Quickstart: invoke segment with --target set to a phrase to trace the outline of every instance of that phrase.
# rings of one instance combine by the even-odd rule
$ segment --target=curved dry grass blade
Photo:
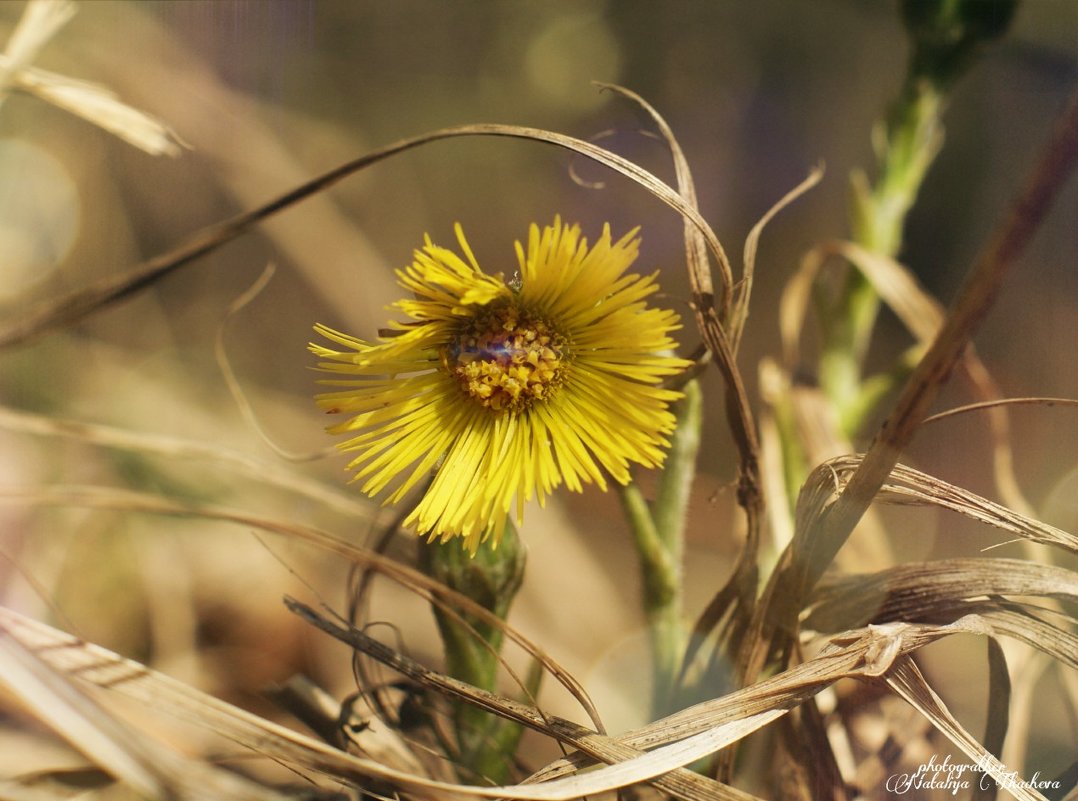
[[[613,84],[594,82],[596,86],[620,95],[630,100],[646,112],[656,125],[671,154],[679,192],[691,208],[698,211],[698,201],[690,166],[672,130],[661,114],[642,97],[629,89]],[[684,223],[684,239],[690,283],[695,297],[709,307],[714,305],[714,291],[708,256],[708,246],[699,229],[686,219]],[[721,246],[716,254],[721,287],[718,303],[720,320],[726,321],[729,317],[734,289],[734,278],[729,260]],[[736,347],[731,350],[736,353]]]
[[[1018,513],[962,488],[896,462],[888,482],[880,487],[876,497],[877,502],[904,505],[931,505],[946,508],[970,518],[1035,542],[1059,547],[1071,552],[1078,552],[1078,536]],[[792,548],[810,551],[817,546],[814,540],[822,518],[857,475],[863,456],[844,456],[829,461],[817,467],[809,477],[802,490],[797,509],[797,533]]]
[[[746,239],[744,247],[744,267],[740,290],[738,294],[730,324],[730,338],[735,355],[739,349],[741,338],[748,318],[755,268],[756,256],[760,238],[766,225],[781,211],[814,187],[822,180],[824,169],[821,164],[812,169],[806,178],[774,204],[753,227]]]
[[[792,378],[790,373],[768,359],[763,359],[759,369],[761,398],[773,416],[774,425],[781,424],[786,432],[787,449],[775,456],[773,466],[765,458],[764,467],[777,474],[783,473],[793,487],[799,487],[810,467],[850,453],[854,450],[851,440],[842,432],[838,412],[821,389]],[[870,509],[860,523],[859,535],[840,551],[836,558],[836,565],[839,569],[859,571],[880,568],[895,563],[892,541],[878,515]],[[793,506],[796,502],[787,489],[785,494],[767,496],[787,498],[788,504],[769,503],[769,519],[787,533],[783,538],[772,534],[776,555],[793,540]]]
[[[460,795],[561,801],[646,781],[690,761],[714,746],[700,738],[687,744],[680,743],[600,771],[538,787],[471,787],[437,782],[393,770],[371,761],[355,757],[231,706],[138,664],[0,607],[0,629],[32,648],[55,669],[70,674],[80,680],[143,702],[146,707],[209,728],[247,748],[304,769],[318,770],[342,780],[383,779],[407,790],[429,796],[431,790]],[[728,792],[711,781],[687,772],[683,783],[689,788],[677,795],[693,801],[749,801],[755,797],[735,790]],[[630,755],[637,753],[612,741],[611,748]],[[273,799],[277,795],[263,794],[258,798]],[[592,731],[589,736],[606,740]]]
[[[942,560],[905,564],[867,575],[841,577],[823,582],[814,595],[803,623],[806,627],[823,632],[839,631],[873,623],[893,621],[919,621],[934,617],[942,607],[952,608],[961,601],[993,596],[1025,596],[1048,597],[1078,601],[1078,573],[1063,568],[1015,559],[972,558]]]
[[[147,759],[140,742],[92,701],[50,670],[44,669],[36,657],[16,639],[10,636],[0,636],[0,681],[36,718],[58,733],[92,762],[104,768],[112,775],[146,797],[158,798],[167,795],[168,782]]]
[[[924,419],[922,423],[924,425],[967,413],[1008,406],[1015,406],[1034,405],[1049,408],[1057,406],[1064,406],[1069,407],[1078,406],[1078,399],[1054,397],[1020,397],[1016,398],[1003,398],[962,405],[932,415]]]
[[[30,0],[4,51],[0,56],[0,105],[13,87],[29,92],[118,136],[133,145],[153,155],[179,156],[181,139],[162,122],[121,102],[112,91],[98,85],[70,78],[31,66],[41,49],[76,12],[76,5],[68,0]]]
[[[796,369],[799,355],[800,339],[810,302],[811,289],[825,265],[833,258],[836,265],[854,265],[871,283],[879,296],[891,309],[923,348],[927,348],[943,326],[945,315],[944,307],[920,285],[915,276],[901,263],[880,254],[869,251],[851,242],[835,241],[819,245],[805,254],[798,270],[785,287],[780,302],[780,328],[785,364],[791,371]],[[993,442],[993,459],[996,484],[1005,503],[1024,514],[1032,515],[1032,508],[1023,495],[1014,472],[1009,420],[1002,408],[994,409],[1001,392],[971,345],[962,357],[963,366],[977,394],[984,399],[984,407],[993,409],[989,421]]]
[[[111,715],[55,668],[40,652],[36,653],[0,618],[0,682],[23,703],[37,719],[45,723],[94,763],[145,798],[163,801],[195,801],[208,797],[240,801],[284,801],[284,796],[269,788],[257,785],[235,774],[184,757],[122,723]]]
[[[891,475],[891,480],[881,488],[878,498],[881,502],[896,504],[927,503],[949,509],[970,518],[1018,535],[1030,541],[1062,548],[1071,552],[1078,552],[1078,536],[1019,513],[962,488],[903,465],[896,465]]]
[[[296,733],[244,711],[107,650],[0,607],[0,628],[7,636],[21,643],[54,669],[86,683],[140,702],[148,709],[201,726],[256,752],[301,768],[320,771],[341,780],[362,782],[375,777],[429,790],[431,783],[391,770],[371,761],[352,756],[311,738]]]
[[[864,676],[873,677],[885,674],[896,656],[911,652],[929,643],[956,633],[969,633],[973,628],[967,620],[944,625],[893,623],[845,632],[832,638],[817,656],[757,683],[718,698],[699,703],[618,737],[619,741],[635,748],[648,749],[758,715],[785,711],[798,706],[841,678]],[[591,763],[591,759],[581,754],[572,754],[548,765],[528,781],[543,781],[572,772]]]
[[[318,451],[301,453],[292,453],[282,448],[272,439],[259,422],[251,405],[235,373],[228,355],[224,340],[227,329],[232,318],[258,297],[269,283],[276,271],[276,266],[271,263],[267,265],[253,284],[230,303],[217,329],[214,344],[214,355],[227,387],[243,419],[267,446],[277,455],[286,461],[297,462],[312,461],[338,452],[336,447],[331,445]]]
[[[772,500],[766,507],[768,524],[769,546],[774,555],[780,553],[793,538],[794,528],[790,502],[792,490],[788,481],[791,476],[786,469],[796,458],[785,453],[786,445],[780,432],[778,405],[791,391],[789,376],[771,359],[766,357],[760,360],[757,371],[759,392],[764,406],[759,418],[759,425],[763,471],[761,477],[765,490],[765,497]]]
[[[827,256],[840,258],[856,266],[871,283],[883,301],[888,305],[911,334],[921,343],[928,345],[944,325],[946,310],[920,283],[911,271],[895,260],[871,251],[852,242],[840,241],[826,244],[823,249]]]
[[[693,296],[693,309],[699,331],[725,382],[725,412],[739,456],[739,481],[738,500],[746,515],[746,539],[736,567],[725,587],[719,590],[694,624],[693,635],[683,661],[682,673],[693,660],[701,643],[726,619],[729,627],[719,636],[737,640],[754,605],[758,570],[757,559],[765,512],[765,495],[760,473],[760,450],[752,411],[736,359],[736,347],[723,324],[730,319],[733,285],[732,269],[717,237],[713,243],[691,215],[685,215],[684,234],[689,279]],[[670,149],[680,192],[689,207],[696,212],[697,200],[690,167],[671,129],[662,116],[640,96],[630,90],[610,84],[598,84],[635,102],[653,119]],[[715,256],[723,286],[717,311],[707,251]],[[731,610],[727,601],[731,596],[736,600]]]
[[[588,142],[545,130],[512,125],[476,124],[438,130],[396,142],[339,166],[257,208],[197,232],[179,247],[153,258],[126,272],[111,276],[66,296],[45,302],[0,328],[0,348],[21,344],[45,333],[77,322],[124,299],[248,231],[261,222],[349,176],[384,159],[432,142],[462,136],[487,136],[517,138],[542,142],[564,148],[589,158],[629,178],[689,220],[697,227],[711,251],[718,258],[723,248],[709,225],[677,192],[649,172],[622,157]]]
[[[581,684],[536,644],[476,602],[446,587],[423,573],[380,554],[316,528],[259,517],[242,511],[215,506],[181,502],[145,493],[90,486],[56,485],[35,489],[0,487],[0,501],[103,509],[183,517],[193,517],[224,521],[311,543],[356,564],[375,571],[398,583],[430,603],[445,603],[499,630],[541,664],[579,703],[598,730],[602,731],[602,723],[594,704]]]
[[[862,456],[846,456],[824,463],[811,473],[800,494],[796,511],[795,537],[784,553],[765,590],[760,611],[754,618],[746,642],[756,644],[742,653],[739,662],[746,675],[754,674],[768,657],[772,637],[789,637],[788,621],[800,615],[805,600],[785,582],[794,579],[798,565],[822,564],[826,559],[818,550],[818,538],[825,532],[823,519],[834,507],[836,497],[845,497],[847,483],[858,474]],[[877,501],[930,504],[941,506],[1034,541],[1078,551],[1078,537],[1019,514],[962,489],[898,464],[892,471],[892,479],[904,482],[886,484],[877,493]],[[831,560],[830,546],[834,543],[826,543],[823,549],[827,562]]]
[[[977,619],[980,623],[979,633],[989,632],[995,637],[1007,637],[1023,643],[1068,667],[1078,668],[1078,634],[1050,623],[1034,614],[1032,608],[1008,602],[992,600],[984,601],[940,598],[933,604],[925,604],[919,614],[921,619],[940,625],[958,625],[964,618]],[[1075,618],[1069,617],[1065,620],[1073,628]],[[1053,610],[1036,610],[1046,614]]]
[[[643,756],[641,752],[565,719],[547,715],[537,708],[493,693],[431,670],[370,637],[354,626],[343,627],[325,618],[306,605],[286,597],[285,604],[294,613],[310,624],[426,688],[434,690],[451,698],[465,702],[554,738],[587,754],[594,759],[612,764]],[[753,797],[688,771],[677,769],[659,779],[652,780],[655,786],[676,797],[684,799],[747,800]]]
[[[1078,93],[1074,94],[1004,225],[974,265],[940,333],[907,382],[891,414],[883,424],[864,459],[836,501],[825,510],[818,507],[811,534],[795,538],[772,575],[751,625],[752,636],[738,660],[746,676],[758,674],[772,649],[786,650],[796,629],[796,619],[805,597],[823,574],[883,486],[970,341],[973,333],[994,303],[1004,278],[1030,240],[1072,171],[1078,156]],[[812,548],[797,551],[810,538]]]
[[[896,657],[954,632],[984,631],[966,619],[948,626],[918,626],[895,624],[846,633],[836,639],[820,656],[755,686],[685,710],[622,739],[621,744],[630,750],[671,743],[646,754],[592,773],[533,788],[468,788],[438,783],[405,774],[348,755],[250,715],[113,654],[5,610],[0,610],[0,625],[21,640],[30,642],[49,663],[82,679],[144,702],[154,708],[199,723],[263,754],[346,780],[381,778],[407,789],[449,790],[488,797],[566,799],[649,780],[734,742],[779,716],[838,679],[850,676],[878,676],[887,673]],[[594,741],[605,742],[610,739],[591,733]],[[682,795],[697,798],[690,787]]]
[[[812,289],[821,271],[828,254],[821,245],[810,250],[802,256],[799,266],[785,284],[779,299],[778,312],[778,321],[783,363],[790,372],[797,370],[800,357],[800,343],[812,297]]]
[[[799,356],[800,343],[811,302],[811,290],[826,266],[833,260],[836,266],[845,267],[852,264],[867,278],[883,302],[887,304],[917,341],[926,346],[942,327],[945,314],[943,308],[919,283],[910,271],[893,259],[868,250],[852,242],[835,240],[819,244],[804,254],[797,270],[784,287],[780,300],[779,325],[785,364],[790,369],[795,369]]]
[[[1011,685],[1006,656],[1000,644],[993,637],[986,640],[987,651],[988,673],[985,734],[983,742],[985,749],[990,753],[998,757],[1002,756],[1002,748],[1009,729],[1009,710],[1011,699]],[[970,801],[994,801],[997,795],[998,786],[977,783]]]
[[[833,252],[858,267],[870,281],[879,294],[923,347],[927,348],[942,328],[946,313],[944,307],[922,287],[912,272],[896,261],[864,249],[852,243],[832,244]],[[1001,408],[990,407],[989,422],[993,440],[993,456],[996,484],[1004,501],[1014,509],[1028,515],[1033,515],[1033,509],[1022,493],[1014,471],[1009,419]],[[962,356],[962,363],[976,393],[987,402],[1000,397],[998,385],[971,345]]]
[[[356,500],[355,495],[313,480],[270,461],[262,460],[241,452],[202,442],[155,434],[136,432],[110,426],[57,418],[0,406],[0,429],[39,436],[74,439],[92,446],[129,451],[176,460],[202,461],[220,465],[245,477],[307,497],[336,511],[362,521],[374,521],[378,516],[377,508]]]
[[[927,683],[911,659],[901,658],[887,678],[888,685],[932,722],[934,726],[960,749],[982,770],[992,776],[999,786],[1020,801],[1047,801],[1043,795],[1028,786],[973,738],[951,714],[942,700]]]
[[[1078,670],[1078,636],[1075,632],[1055,626],[1036,616],[1031,611],[1016,606],[990,602],[982,602],[978,604],[968,604],[962,608],[968,613],[977,615],[991,630],[994,636],[1000,637],[1004,636],[1023,642],[1058,661],[1061,665]],[[1074,624],[1073,618],[1068,618],[1070,625]]]
[[[754,415],[729,341],[713,309],[694,304],[697,322],[705,343],[712,354],[725,382],[725,413],[738,454],[738,478],[737,499],[746,516],[745,540],[733,572],[724,586],[718,590],[695,621],[683,662],[683,668],[693,661],[699,648],[722,622],[719,638],[733,650],[739,650],[741,641],[755,610],[759,571],[758,556],[766,512],[766,503],[760,465],[760,449]]]

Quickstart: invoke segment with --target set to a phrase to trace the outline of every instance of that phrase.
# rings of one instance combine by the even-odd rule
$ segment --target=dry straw
[[[832,798],[859,791],[850,765],[819,717],[839,682],[853,678],[874,692],[900,698],[1016,799],[1044,799],[1038,789],[1016,783],[997,753],[1008,728],[1009,659],[998,642],[1018,639],[1062,666],[1078,668],[1078,637],[1070,607],[1078,598],[1078,579],[1072,569],[1028,559],[964,558],[888,566],[862,574],[835,569],[837,553],[871,504],[946,510],[978,522],[997,542],[1000,532],[1053,552],[1078,553],[1078,536],[1038,521],[1028,513],[1013,477],[1007,432],[996,418],[996,469],[1012,509],[898,462],[921,425],[947,418],[926,416],[945,381],[960,363],[986,399],[995,389],[969,342],[994,303],[1003,280],[1044,218],[1078,158],[1078,96],[1071,102],[1013,209],[973,268],[951,309],[945,312],[895,259],[854,242],[831,242],[811,250],[788,286],[780,307],[784,359],[763,365],[764,391],[775,406],[757,419],[737,359],[750,309],[757,249],[766,222],[822,178],[818,169],[776,204],[747,237],[737,274],[720,241],[698,210],[690,167],[667,123],[646,101],[621,87],[603,87],[639,105],[655,124],[673,156],[676,189],[627,159],[589,142],[536,128],[487,124],[442,129],[391,144],[340,166],[258,207],[195,234],[172,250],[89,287],[46,302],[0,325],[0,348],[11,349],[116,305],[337,182],[400,153],[453,137],[510,137],[562,147],[623,175],[682,216],[695,327],[723,383],[722,405],[738,458],[737,499],[745,518],[746,541],[732,574],[698,618],[679,667],[681,680],[723,664],[734,672],[731,691],[679,703],[647,725],[616,735],[608,733],[586,688],[546,651],[480,603],[391,556],[322,529],[226,506],[114,488],[66,485],[0,490],[0,502],[40,507],[69,506],[228,524],[315,548],[362,571],[397,583],[475,635],[487,627],[524,652],[576,700],[587,725],[545,712],[496,647],[489,647],[527,702],[431,669],[353,620],[289,597],[283,602],[299,621],[351,648],[360,674],[374,661],[426,698],[471,705],[554,740],[564,753],[520,782],[491,786],[458,782],[430,757],[432,742],[381,725],[366,734],[363,756],[349,751],[340,721],[353,720],[315,688],[293,688],[328,734],[323,740],[291,730],[103,648],[7,609],[0,609],[0,684],[25,713],[66,740],[106,777],[149,799],[277,799],[296,794],[186,753],[166,739],[146,735],[176,720],[214,735],[218,758],[232,762],[253,755],[277,762],[318,788],[348,787],[421,798],[572,799],[647,783],[666,796],[694,801],[758,798],[733,784],[736,746],[763,729],[797,732],[799,753],[787,741],[791,772],[826,780]],[[795,395],[794,418],[819,423],[822,434],[805,452],[830,456],[812,461],[793,508],[785,508],[788,481],[775,467],[782,443],[780,402],[799,362],[811,287],[832,258],[853,266],[913,335],[912,366],[890,413],[864,455],[835,455],[846,443],[834,420],[821,422],[817,397]],[[70,3],[34,0],[0,61],[0,91],[29,90],[154,152],[174,152],[176,137],[100,89],[42,72],[29,63],[72,14]],[[186,462],[208,462],[369,523],[369,508],[296,472],[221,447],[0,409],[0,428]],[[987,639],[991,699],[983,738],[966,731],[917,667],[917,650],[960,634]],[[56,798],[37,776],[0,779],[0,797]],[[217,341],[218,359],[244,414],[254,420],[225,355],[223,325]],[[983,401],[950,414],[1024,403],[1073,403],[1032,398]],[[634,525],[645,526],[661,517],[637,496]],[[783,798],[809,798],[811,790],[794,782]],[[229,309],[229,319],[255,297],[261,283]],[[135,722],[116,699],[136,702],[142,717]],[[363,578],[353,611],[358,615],[371,584]],[[652,533],[661,562],[665,522]],[[382,527],[389,542],[400,521]],[[672,681],[668,699],[681,700]]]

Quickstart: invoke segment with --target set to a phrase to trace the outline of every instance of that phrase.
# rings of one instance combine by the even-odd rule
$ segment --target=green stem
[[[852,239],[873,252],[894,257],[901,247],[903,225],[929,167],[938,153],[942,139],[943,94],[933,83],[911,77],[895,105],[883,133],[879,135],[880,176],[871,188],[864,174],[858,171],[852,175]],[[861,397],[863,364],[879,310],[879,299],[872,285],[861,273],[851,269],[837,301],[829,308],[823,309],[824,343],[820,363],[821,387],[837,408],[844,434],[854,436],[863,421],[865,405]]]
[[[420,563],[428,574],[474,601],[504,620],[523,579],[525,563],[525,554],[512,524],[508,523],[496,548],[492,537],[481,544],[474,555],[470,555],[458,541],[420,543]],[[452,708],[458,760],[465,772],[461,779],[472,781],[479,778],[498,784],[506,783],[522,730],[520,726],[503,720],[471,704],[457,701]],[[447,674],[483,689],[495,691],[503,636],[501,630],[470,615],[452,615],[436,603],[432,608],[443,641]]]
[[[656,714],[668,704],[673,678],[677,672],[683,649],[681,615],[681,571],[679,562],[674,560],[657,529],[648,503],[637,484],[631,483],[617,488],[640,557],[643,582],[643,604],[648,624],[653,668],[651,711]]]
[[[880,170],[874,186],[859,170],[852,175],[851,233],[853,240],[872,252],[895,258],[901,249],[903,226],[929,168],[939,152],[943,139],[942,115],[950,87],[969,66],[985,43],[1004,34],[1013,16],[1017,0],[902,0],[901,12],[912,46],[906,81],[885,122],[875,130],[873,138]],[[823,346],[820,361],[820,384],[838,412],[844,434],[853,437],[874,409],[870,401],[886,394],[878,385],[871,388],[871,396],[864,394],[862,368],[879,309],[879,298],[870,283],[858,271],[851,269],[835,302],[821,302],[820,318],[823,322]]]
[[[672,710],[675,685],[686,643],[682,604],[682,565],[687,511],[699,448],[702,417],[702,394],[697,381],[690,381],[684,388],[684,396],[675,407],[678,423],[660,480],[656,503],[650,506],[635,482],[619,488],[619,493],[641,562],[643,585],[643,604],[648,623],[653,669],[651,708],[653,716],[658,717]]]
[[[654,511],[655,523],[658,533],[677,563],[681,564],[685,529],[687,522],[687,509],[695,474],[696,459],[700,447],[703,403],[701,390],[697,380],[688,382],[682,389],[684,396],[674,407],[679,422],[673,436],[665,467],[661,474]]]

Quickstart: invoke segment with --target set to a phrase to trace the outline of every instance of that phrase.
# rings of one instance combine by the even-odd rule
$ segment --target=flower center
[[[499,308],[485,310],[466,324],[443,354],[444,366],[459,382],[464,391],[479,404],[494,411],[521,412],[535,403],[552,397],[564,379],[567,356],[567,340],[544,320],[532,316],[510,304]]]

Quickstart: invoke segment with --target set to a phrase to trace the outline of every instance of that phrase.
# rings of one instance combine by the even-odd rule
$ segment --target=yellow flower
[[[681,394],[658,386],[663,379],[685,368],[689,362],[667,354],[675,345],[668,333],[680,327],[675,312],[648,307],[645,298],[658,290],[656,275],[625,274],[638,255],[637,229],[614,243],[608,227],[590,249],[577,226],[563,226],[557,218],[551,227],[531,226],[526,250],[517,242],[518,274],[511,279],[482,272],[458,224],[455,230],[464,258],[427,240],[410,266],[397,272],[400,285],[414,295],[393,305],[410,320],[392,323],[372,344],[318,324],[316,331],[346,351],[311,343],[322,369],[346,376],[321,382],[344,390],[318,395],[318,404],[328,412],[352,414],[351,420],[329,427],[331,434],[356,433],[339,447],[359,453],[348,467],[371,497],[391,487],[386,503],[396,502],[434,470],[431,485],[405,522],[432,538],[464,537],[469,551],[488,535],[499,536],[514,504],[518,524],[526,501],[544,498],[563,482],[575,492],[591,481],[606,490],[606,473],[622,484],[628,482],[630,463],[659,467],[675,421],[667,406]]]

